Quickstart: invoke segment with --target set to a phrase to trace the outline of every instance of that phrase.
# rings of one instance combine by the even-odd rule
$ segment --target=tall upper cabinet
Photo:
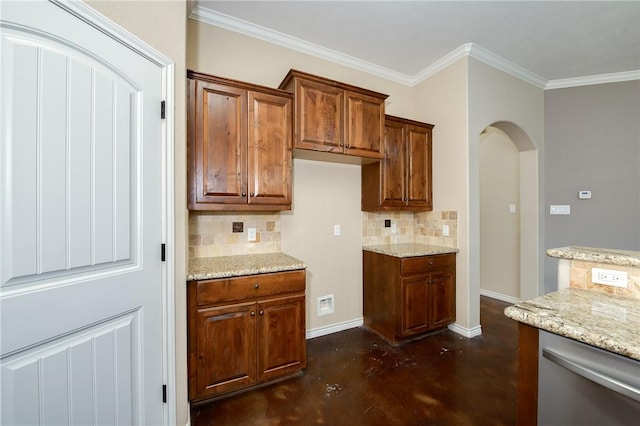
[[[362,211],[427,211],[432,210],[432,133],[433,125],[402,118],[387,115],[385,119],[384,158],[379,162],[363,165],[361,170],[362,184]]]
[[[294,126],[294,148],[298,149],[297,156],[304,158],[311,151],[335,154],[343,154],[352,158],[360,158],[359,162],[375,161],[382,158],[382,144],[384,132],[384,103],[387,95],[291,69],[279,87],[295,94]]]
[[[287,92],[224,78],[188,71],[188,166],[189,194],[188,205],[191,210],[279,211],[291,209],[292,125],[292,113],[293,95]]]

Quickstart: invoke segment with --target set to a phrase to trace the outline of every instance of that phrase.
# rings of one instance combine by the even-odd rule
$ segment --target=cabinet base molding
[[[301,370],[297,372],[287,376],[276,379],[266,382],[257,384],[253,386],[241,389],[231,392],[223,394],[195,400],[191,400],[190,403],[191,407],[195,407],[209,404],[213,402],[228,398],[242,394],[251,391],[275,385],[285,381],[303,376],[304,372]]]

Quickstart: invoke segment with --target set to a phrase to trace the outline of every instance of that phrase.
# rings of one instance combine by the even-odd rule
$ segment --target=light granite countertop
[[[283,253],[267,253],[265,254],[254,254],[216,257],[200,258],[192,258],[189,263],[189,268],[187,277],[187,281],[210,279],[278,272],[305,269],[306,265],[302,261]]]
[[[575,246],[569,246],[567,247],[555,248],[546,250],[547,255],[554,258],[575,260],[623,266],[640,267],[640,251],[621,250],[615,249],[598,248]]]
[[[566,288],[505,308],[505,315],[510,318],[546,331],[638,360],[640,360],[640,299],[623,297],[582,289]]]
[[[457,253],[459,250],[455,248],[413,243],[400,243],[398,244],[372,245],[368,246],[362,246],[363,250],[374,252],[387,255],[401,258],[452,253]]]

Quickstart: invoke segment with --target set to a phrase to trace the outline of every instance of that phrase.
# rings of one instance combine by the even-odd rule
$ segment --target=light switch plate
[[[550,205],[550,214],[553,215],[570,215],[570,205]]]

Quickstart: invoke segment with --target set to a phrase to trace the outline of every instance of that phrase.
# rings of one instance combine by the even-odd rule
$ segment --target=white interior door
[[[0,108],[1,129],[0,172],[0,324],[1,423],[8,425],[59,424],[161,424],[165,422],[162,397],[163,361],[162,290],[162,122],[159,114],[162,97],[162,68],[57,5],[47,2],[0,2],[1,43]]]

